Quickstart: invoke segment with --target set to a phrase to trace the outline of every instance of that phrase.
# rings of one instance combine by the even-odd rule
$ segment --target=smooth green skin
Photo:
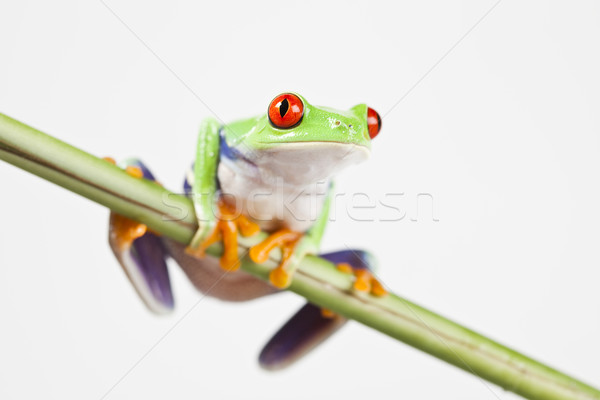
[[[302,100],[304,108],[303,118],[297,126],[289,129],[275,128],[269,121],[268,114],[242,120],[230,124],[223,127],[225,138],[229,146],[236,149],[250,159],[259,157],[260,150],[272,149],[285,144],[303,142],[329,142],[358,145],[370,149],[371,141],[368,131],[367,114],[368,108],[366,104],[359,104],[346,111],[335,110],[331,108],[311,105],[303,96],[293,93]],[[199,228],[190,244],[191,249],[195,249],[208,237],[215,227],[217,218],[215,214],[216,190],[216,177],[219,154],[219,123],[211,118],[203,122],[199,132],[194,173],[193,195],[196,213],[198,218]],[[317,253],[327,221],[332,190],[330,188],[327,200],[319,217],[297,246],[288,268],[290,274],[294,272],[304,255]]]
[[[230,146],[245,149],[261,149],[272,148],[280,144],[302,142],[330,142],[360,145],[369,148],[371,140],[368,133],[367,116],[367,104],[359,104],[346,111],[341,111],[326,107],[314,106],[309,103],[302,96],[293,93],[303,101],[304,107],[304,114],[300,124],[290,129],[282,129],[272,126],[269,121],[267,113],[257,117],[241,120],[225,126],[225,136]],[[335,124],[339,120],[340,124]]]
[[[216,223],[215,207],[216,201],[216,179],[219,154],[219,123],[211,117],[202,122],[197,143],[197,153],[194,168],[193,200],[199,227],[190,244],[191,247],[195,249],[208,237],[215,227]]]

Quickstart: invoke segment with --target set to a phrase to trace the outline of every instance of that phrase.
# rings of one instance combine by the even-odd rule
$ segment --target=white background
[[[598,360],[600,353],[600,253],[600,117],[600,14],[598,2],[502,1],[477,25],[494,4],[490,1],[360,2],[169,2],[106,2],[134,33],[130,31],[99,1],[3,1],[0,10],[0,111],[102,157],[140,155],[167,187],[177,190],[194,155],[195,136],[200,120],[215,113],[226,122],[264,112],[271,98],[285,89],[300,92],[312,103],[343,109],[364,101],[384,115],[382,134],[374,142],[372,160],[339,175],[338,191],[367,193],[374,203],[387,193],[403,193],[404,220],[362,222],[345,212],[353,197],[342,197],[324,243],[325,250],[354,246],[372,249],[380,259],[382,279],[399,294],[599,387]],[[106,241],[107,210],[6,164],[0,162],[0,398],[92,399],[305,398],[415,398],[510,399],[516,396],[354,322],[296,367],[274,375],[257,368],[256,353],[274,330],[303,303],[291,293],[243,304],[229,304],[199,297],[174,264],[171,272],[178,310],[171,316],[159,318],[145,311],[110,252]],[[417,193],[431,193],[436,223],[425,206],[415,222]],[[378,206],[372,215],[377,219],[390,213]]]

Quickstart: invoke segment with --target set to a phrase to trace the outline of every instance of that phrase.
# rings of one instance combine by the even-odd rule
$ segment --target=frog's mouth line
[[[302,144],[325,143],[333,145],[345,146],[349,146],[362,147],[370,150],[369,146],[349,142],[345,143],[337,141],[317,140],[312,140],[310,141],[299,141],[286,143],[278,142],[261,142],[261,144],[270,145],[278,145],[282,147],[285,146],[290,146]]]
[[[267,145],[277,145],[277,149],[282,148],[298,147],[311,146],[317,144],[324,144],[331,148],[342,147],[346,147],[350,149],[356,148],[357,149],[363,148],[368,152],[370,152],[370,147],[367,145],[358,144],[349,142],[347,143],[337,141],[317,140],[313,140],[309,141],[300,141],[284,143],[278,142],[262,142],[262,144]],[[270,151],[272,148],[266,148],[265,151]]]

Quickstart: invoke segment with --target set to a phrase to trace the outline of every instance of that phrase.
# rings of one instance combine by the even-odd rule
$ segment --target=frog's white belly
[[[235,202],[236,208],[260,224],[262,230],[270,231],[282,228],[287,228],[297,231],[304,232],[310,228],[320,215],[327,196],[329,181],[325,180],[305,186],[289,185],[280,176],[266,176],[258,174],[252,174],[238,167],[233,163],[223,160],[218,166],[218,176],[221,187],[221,192],[225,200],[231,203]]]

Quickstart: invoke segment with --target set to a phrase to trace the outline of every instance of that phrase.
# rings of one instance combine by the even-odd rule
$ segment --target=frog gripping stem
[[[306,256],[302,259],[289,290],[304,297],[310,302],[363,324],[503,388],[530,399],[600,399],[600,390],[533,359],[393,293],[381,297],[362,293],[354,287],[356,264],[331,254],[327,257]],[[143,222],[149,229],[133,224],[129,233],[134,237],[129,247],[113,247],[118,258],[131,253],[139,241],[155,231],[164,246],[177,245],[180,251],[168,253],[186,261],[182,267],[195,286],[216,298],[233,301],[247,300],[278,292],[274,287],[265,282],[269,269],[243,258],[241,270],[234,274],[224,274],[216,258],[215,269],[198,268],[198,259],[185,255],[184,248],[193,238],[198,227],[197,210],[193,201],[153,184],[134,178],[94,156],[7,116],[0,114],[0,159],[34,174],[115,211],[123,216]],[[150,265],[139,256],[148,252],[141,248],[137,250],[139,263],[133,262],[123,265],[126,273],[130,267],[138,275],[142,290],[147,290],[149,301],[167,305],[172,297],[168,280],[159,278],[166,270],[163,248],[150,244],[150,248],[157,250],[157,256],[149,256],[155,266]],[[287,334],[282,334],[265,348],[261,361],[265,364],[284,366],[290,363],[275,361],[289,354],[288,359],[294,360],[293,352],[276,343],[302,343],[301,339],[293,339]],[[332,264],[345,263],[352,265],[352,275],[339,273]],[[305,121],[317,115],[320,110],[314,108],[303,116]],[[207,250],[208,255],[220,256],[220,249],[216,246]],[[366,108],[360,106],[353,110],[366,115]],[[140,270],[152,271],[148,280]],[[153,292],[150,288],[165,289],[161,301],[160,290]],[[361,276],[359,288],[364,288],[365,277]],[[278,357],[274,352],[277,347],[284,350]],[[249,247],[240,243],[240,253]],[[184,218],[173,210],[184,210]],[[274,262],[278,260],[278,255],[270,255]],[[163,201],[166,196],[172,201],[168,204]],[[248,123],[254,125],[257,120],[253,119]],[[229,286],[222,284],[232,279]],[[320,314],[317,307],[313,316]],[[245,129],[235,129],[243,134]],[[117,239],[110,244],[120,244]],[[300,349],[296,345],[286,347]]]
[[[113,252],[136,291],[149,310],[158,314],[165,314],[171,312],[175,306],[166,262],[167,254],[160,237],[156,234],[149,231],[145,225],[111,211],[109,222],[109,243]],[[128,174],[141,179],[148,179],[154,181],[153,174],[138,160],[127,160],[122,166]],[[115,163],[112,159],[105,159],[109,162]]]
[[[270,235],[267,239],[251,248],[249,254],[251,259],[257,263],[264,263],[268,258],[271,251],[276,247],[280,247],[282,254],[281,261],[279,265],[271,271],[269,278],[270,282],[276,287],[282,289],[288,287],[290,283],[293,271],[288,271],[288,267],[292,260],[296,246],[302,237],[302,233],[296,232],[289,229],[282,229]]]
[[[219,241],[223,241],[223,253],[220,259],[220,264],[221,268],[227,271],[235,271],[239,269],[240,263],[238,252],[238,232],[243,236],[248,237],[257,234],[260,230],[259,226],[244,215],[236,211],[234,207],[226,203],[223,199],[219,199],[218,203],[219,213],[218,220],[214,229],[203,242],[201,242],[197,249],[190,246],[186,247],[186,253],[199,258],[203,258],[208,247]]]

